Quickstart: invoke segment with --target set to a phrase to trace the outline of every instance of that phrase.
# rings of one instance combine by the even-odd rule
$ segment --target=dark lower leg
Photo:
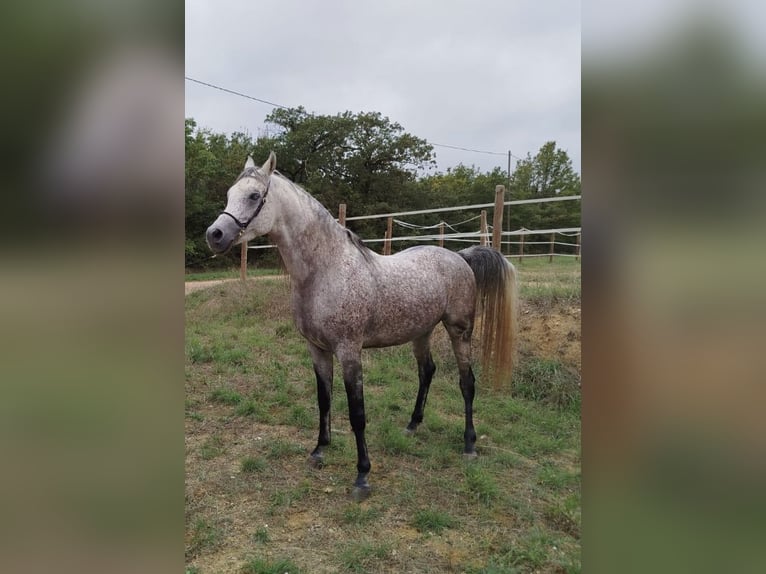
[[[364,434],[366,425],[362,379],[362,370],[360,361],[353,361],[343,365],[344,375],[344,382],[348,398],[349,414],[350,423],[356,439],[357,455],[357,467],[358,475],[354,485],[354,497],[366,497],[370,488],[367,478],[371,467]]]
[[[459,385],[464,399],[465,407],[465,427],[464,438],[465,444],[463,453],[471,455],[475,454],[476,433],[474,428],[472,412],[475,393],[475,378],[471,368],[469,367],[465,370],[461,370]]]
[[[471,366],[471,337],[472,329],[469,322],[463,325],[453,324],[445,324],[451,339],[460,375],[459,384],[464,401],[465,411],[464,454],[474,456],[476,455],[475,445],[476,441],[476,434],[473,422],[473,403],[475,395],[475,378]]]
[[[414,409],[411,418],[410,422],[406,428],[410,431],[414,431],[423,420],[424,414],[424,410],[431,382],[436,369],[429,351],[424,357],[417,357],[418,363],[419,388]]]
[[[311,459],[314,464],[320,465],[322,461],[323,447],[329,445],[331,440],[331,415],[332,383],[332,355],[319,349],[311,349],[317,385],[317,395],[319,410],[319,431],[317,445],[311,454]]]

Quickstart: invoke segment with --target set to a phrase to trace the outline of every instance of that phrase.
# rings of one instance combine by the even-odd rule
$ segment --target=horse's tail
[[[515,269],[498,250],[487,247],[474,246],[457,252],[469,265],[474,273],[477,289],[477,317],[481,315],[481,352],[480,359],[484,376],[491,380],[494,388],[500,388],[504,383],[510,385],[514,359],[517,313],[517,297]]]

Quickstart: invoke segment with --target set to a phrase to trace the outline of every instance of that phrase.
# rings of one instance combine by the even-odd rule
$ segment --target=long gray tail
[[[493,388],[499,388],[504,384],[510,385],[514,361],[514,351],[516,335],[517,309],[516,275],[515,269],[499,251],[489,247],[475,246],[457,252],[472,269],[476,281],[477,291],[477,316],[482,317],[480,358],[484,375],[493,381]]]

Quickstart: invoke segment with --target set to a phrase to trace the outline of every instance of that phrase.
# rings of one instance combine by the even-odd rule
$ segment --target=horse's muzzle
[[[224,253],[230,249],[236,237],[236,234],[233,235],[220,227],[215,223],[206,230],[206,241],[209,247],[214,253],[219,254]]]

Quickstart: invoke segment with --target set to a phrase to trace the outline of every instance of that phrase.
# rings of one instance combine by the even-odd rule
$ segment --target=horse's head
[[[265,163],[258,170],[252,158],[248,156],[243,171],[227,193],[227,204],[225,209],[206,231],[206,238],[209,248],[216,253],[223,253],[229,250],[232,246],[270,232],[274,221],[274,213],[273,202],[267,201],[272,175],[276,166],[276,156],[272,151]]]

